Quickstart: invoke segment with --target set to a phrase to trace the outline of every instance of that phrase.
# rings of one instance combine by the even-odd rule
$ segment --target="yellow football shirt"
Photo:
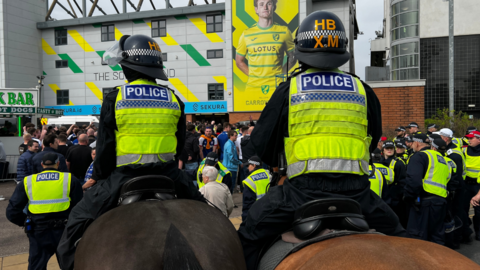
[[[242,56],[245,56],[248,61],[249,76],[246,88],[247,91],[260,91],[266,94],[271,94],[275,87],[275,76],[283,73],[282,69],[284,61],[285,53],[293,51],[295,47],[293,40],[292,34],[287,26],[283,26],[275,23],[267,28],[262,28],[256,24],[245,30],[239,40],[236,53]]]

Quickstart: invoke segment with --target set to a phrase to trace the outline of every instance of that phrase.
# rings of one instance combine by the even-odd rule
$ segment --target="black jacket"
[[[35,174],[42,172],[44,170],[41,164],[43,156],[44,155],[49,152],[52,152],[58,155],[60,163],[59,170],[59,171],[64,172],[69,172],[66,164],[66,160],[64,156],[56,151],[56,150],[50,147],[45,147],[44,150],[34,155],[31,159],[32,169],[32,173]]]
[[[29,201],[29,199],[26,193],[23,179],[16,187],[14,192],[12,196],[9,201],[6,212],[6,216],[9,221],[19,226],[24,226],[26,216],[23,210]],[[34,224],[44,223],[54,219],[67,219],[71,210],[83,197],[82,185],[79,180],[72,175],[71,178],[70,193],[69,195],[71,200],[69,208],[66,210],[61,212],[42,214],[33,214],[28,212],[31,217]],[[53,169],[47,169],[50,170],[55,170]]]
[[[241,144],[240,142],[242,153],[242,161],[243,163],[248,162],[248,159],[256,155],[255,148],[254,148],[252,143],[251,142],[251,137],[250,135],[246,135],[241,138]]]
[[[451,142],[451,143],[447,145],[447,153],[446,151],[447,156],[454,161],[457,167],[456,170],[456,174],[453,174],[451,179],[448,184],[447,188],[450,190],[455,190],[459,188],[461,188],[461,182],[464,181],[462,176],[463,172],[463,159],[461,155],[461,154],[456,153],[448,151],[448,150],[457,148],[456,145]]]
[[[188,157],[190,156],[192,157],[191,162],[198,162],[199,156],[199,142],[198,137],[191,133],[192,132],[187,132],[186,135],[185,142],[185,146],[183,150],[181,159],[186,163],[189,162]]]
[[[100,120],[97,138],[96,151],[96,158],[94,164],[92,178],[97,181],[107,179],[108,177],[116,167],[116,142],[115,131],[117,128],[115,114],[115,105],[118,92],[118,88],[108,94],[105,98],[102,105]],[[178,96],[174,94],[173,89],[171,93],[175,95],[180,106],[181,114],[180,118],[177,124],[177,130],[175,134],[177,141],[177,146],[176,150],[177,156],[181,154],[185,144],[186,124],[186,118],[184,112],[185,105]]]

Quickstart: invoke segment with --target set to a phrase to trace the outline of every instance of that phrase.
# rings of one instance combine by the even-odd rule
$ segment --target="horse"
[[[75,270],[103,270],[140,269],[144,270],[155,269],[191,269],[195,270],[224,269],[242,270],[246,268],[241,244],[234,226],[220,211],[204,203],[192,200],[175,199],[163,201],[142,201],[120,206],[111,210],[100,217],[91,224],[78,244],[75,256]]]
[[[360,234],[354,235],[338,237],[315,243],[305,247],[296,252],[289,255],[274,269],[279,270],[307,270],[320,269],[324,270],[337,269],[348,269],[371,270],[380,269],[384,270],[397,269],[407,269],[411,270],[418,269],[426,270],[453,269],[470,269],[468,270],[480,269],[479,265],[457,252],[443,246],[433,243],[425,241],[413,239],[373,234]]]

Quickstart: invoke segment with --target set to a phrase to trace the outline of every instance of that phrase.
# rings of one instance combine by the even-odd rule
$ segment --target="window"
[[[224,89],[223,84],[208,84],[208,100],[223,100],[224,98]]]
[[[152,20],[151,29],[152,32],[151,33],[152,37],[166,37],[167,33],[166,28],[166,20]]]
[[[57,90],[56,95],[57,93],[57,105],[68,105],[69,103],[69,90]]]
[[[392,15],[395,15],[399,13],[412,11],[414,10],[418,10],[418,0],[406,0],[393,5],[392,8]]]
[[[207,20],[207,33],[219,32],[223,32],[223,28],[222,15],[208,15],[206,16]]]
[[[101,41],[103,42],[110,41],[114,41],[115,39],[115,29],[114,25],[102,25],[101,30]]]
[[[67,45],[67,31],[66,29],[63,29],[59,30],[55,30],[55,44],[56,46],[61,45]]]
[[[55,62],[56,68],[68,68],[68,60],[56,60]]]
[[[223,58],[223,49],[218,49],[220,50],[207,50],[207,59],[222,58]]]
[[[104,88],[102,89],[103,93],[103,100],[105,100],[106,96],[111,92],[115,90],[117,88]]]
[[[167,61],[167,55],[168,57],[167,53],[162,53],[162,61],[165,62]]]

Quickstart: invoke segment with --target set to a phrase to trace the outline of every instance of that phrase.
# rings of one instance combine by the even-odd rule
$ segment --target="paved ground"
[[[28,266],[28,241],[23,229],[10,223],[6,218],[4,213],[8,204],[8,200],[13,192],[16,185],[12,182],[4,183],[0,182],[0,195],[4,196],[6,200],[0,201],[0,270],[26,270]],[[457,250],[460,253],[480,264],[480,241],[475,241],[468,245],[462,245],[461,249]],[[234,196],[234,203],[239,207],[234,209],[230,218],[231,221],[237,230],[241,222],[241,213],[242,199],[241,194],[235,193]],[[47,268],[50,270],[55,270],[59,269],[57,262],[55,257],[52,257]]]

